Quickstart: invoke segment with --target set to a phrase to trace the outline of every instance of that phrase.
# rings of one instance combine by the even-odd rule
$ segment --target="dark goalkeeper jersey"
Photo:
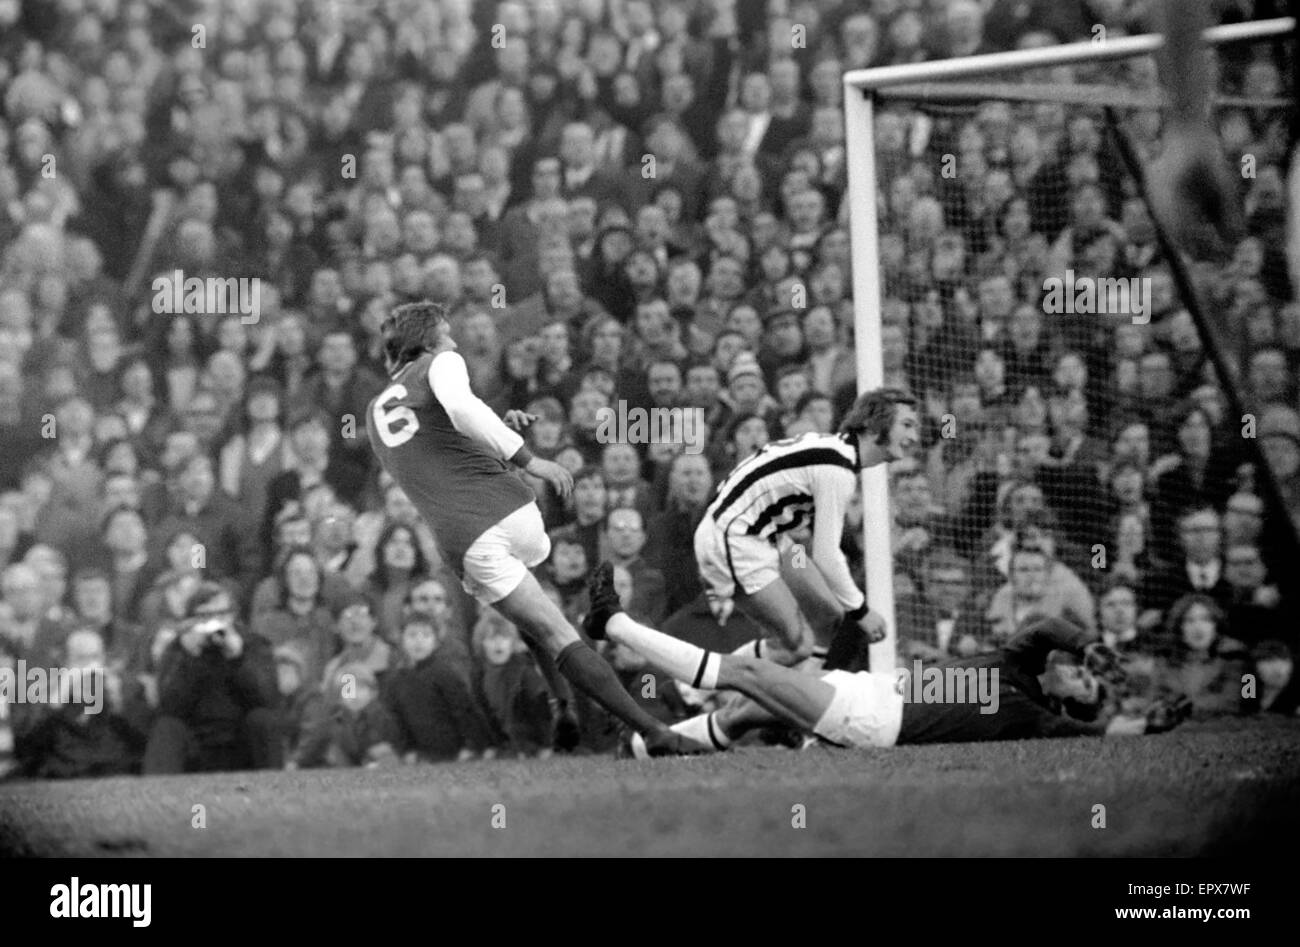
[[[1052,711],[1037,678],[1044,671],[1049,653],[1057,649],[1077,654],[1094,639],[1087,632],[1061,619],[1046,619],[1017,634],[996,652],[941,662],[936,667],[998,671],[998,703],[994,713],[982,713],[980,704],[969,699],[959,702],[946,692],[942,701],[913,701],[904,704],[898,744],[966,742],[1095,735],[1105,732],[1102,725],[1078,721]],[[945,690],[956,682],[950,675],[935,678]]]
[[[1011,638],[1003,649],[990,653],[940,662],[922,669],[923,686],[916,683],[915,667],[906,668],[911,674],[901,681],[905,701],[897,744],[964,742],[1094,735],[1105,732],[1101,725],[1078,721],[1054,712],[1038,680],[1053,649],[1078,654],[1095,638],[1064,619],[1042,619]],[[836,634],[826,661],[825,668],[858,671],[869,667],[867,642],[856,626],[850,623]],[[998,671],[996,712],[983,713],[973,675],[942,674],[945,669],[957,671]],[[984,706],[994,706],[990,699]]]

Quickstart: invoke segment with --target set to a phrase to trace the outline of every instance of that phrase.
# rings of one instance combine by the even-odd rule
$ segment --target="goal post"
[[[858,389],[863,392],[887,382],[885,326],[885,281],[882,275],[880,208],[885,205],[889,185],[877,161],[876,121],[883,109],[897,106],[972,108],[983,102],[1007,103],[1027,110],[1044,103],[1065,107],[1090,105],[1097,114],[1107,107],[1155,112],[1164,107],[1159,88],[1130,89],[1100,71],[1101,81],[1088,86],[1076,82],[1027,81],[1026,73],[1068,67],[1088,68],[1152,55],[1163,46],[1163,36],[1155,34],[1086,41],[1041,48],[851,71],[843,76],[849,223],[853,262],[851,283]],[[870,608],[886,618],[887,638],[870,649],[873,668],[894,668],[898,657],[898,625],[889,472],[883,465],[862,473],[865,584]],[[1204,41],[1211,46],[1247,43],[1263,44],[1283,38],[1295,30],[1295,20],[1281,18],[1216,27],[1205,32]],[[1294,99],[1232,98],[1221,96],[1219,102],[1246,108],[1294,109]],[[918,397],[924,405],[924,392],[916,391]]]

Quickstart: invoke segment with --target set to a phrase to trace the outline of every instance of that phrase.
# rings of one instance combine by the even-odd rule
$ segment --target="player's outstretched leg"
[[[738,693],[734,693],[735,700],[715,710],[688,718],[672,725],[671,729],[715,752],[721,752],[729,749],[733,742],[749,731],[776,723],[786,723],[782,719],[766,710],[753,700]],[[643,753],[641,744],[633,738],[632,747],[634,756],[641,757]]]
[[[623,610],[612,590],[612,566],[603,562],[593,574],[589,584],[593,607],[585,622],[585,630],[593,639],[608,638],[629,647],[644,657],[654,666],[675,678],[696,688],[737,690],[754,699],[767,711],[783,721],[809,731],[813,730],[830,706],[835,694],[833,687],[819,678],[749,656],[718,654],[674,638],[633,621]]]
[[[632,729],[642,734],[652,755],[689,754],[702,749],[680,734],[674,732],[643,710],[627,692],[610,665],[582,640],[556,605],[545,593],[531,574],[527,574],[518,586],[492,606],[521,629],[524,634],[533,638],[554,657],[556,667],[565,678]]]
[[[813,642],[809,656],[801,660],[784,649],[773,651],[770,646],[779,643],[770,638],[749,642],[731,653],[737,655],[751,655],[793,668],[807,674],[820,675],[828,653],[825,642],[830,640],[840,625],[840,608],[819,569],[812,565],[790,565],[784,561],[779,580],[759,591],[757,604],[752,596],[746,596],[742,606],[749,615],[755,610],[767,613],[760,621],[789,627],[796,619],[808,627]],[[739,697],[711,714],[701,715],[675,724],[672,728],[716,750],[724,750],[747,732],[781,721],[751,699]],[[860,637],[862,632],[854,626],[852,630]]]
[[[573,693],[568,681],[560,672],[551,654],[537,638],[526,634],[524,639],[552,695],[552,713],[554,721],[553,747],[557,752],[570,753],[576,749],[581,739],[581,728],[574,709]]]

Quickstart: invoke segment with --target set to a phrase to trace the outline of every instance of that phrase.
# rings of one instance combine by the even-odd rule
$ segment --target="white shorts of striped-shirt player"
[[[699,571],[710,597],[720,599],[734,598],[738,590],[751,595],[780,578],[780,551],[778,545],[768,539],[739,532],[724,532],[711,517],[706,516],[697,528],[694,539],[694,548]]]

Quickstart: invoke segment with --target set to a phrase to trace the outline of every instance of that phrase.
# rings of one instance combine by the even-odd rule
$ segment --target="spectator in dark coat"
[[[1231,600],[1231,588],[1225,577],[1221,546],[1222,533],[1219,513],[1211,506],[1198,506],[1186,510],[1177,520],[1178,535],[1182,553],[1169,566],[1148,575],[1142,599],[1147,608],[1162,612],[1183,596],[1193,592],[1202,592],[1224,607]]]
[[[915,593],[901,596],[897,604],[899,646],[902,656],[925,661],[940,660],[950,656],[968,656],[982,650],[988,631],[973,594],[970,561],[943,547],[935,547],[926,555],[921,572],[921,580]]]
[[[326,664],[335,650],[335,626],[330,607],[324,596],[324,583],[321,569],[310,549],[305,546],[295,546],[283,551],[275,579],[279,586],[277,607],[254,612],[250,624],[254,633],[264,638],[274,647],[292,643],[297,647],[313,687],[322,680]]]
[[[153,724],[144,756],[144,773],[152,774],[249,769],[281,768],[282,761],[277,710],[279,699],[270,643],[256,634],[241,635],[235,627],[235,602],[227,590],[211,581],[200,586],[190,598],[184,628],[162,657],[158,674],[159,716]]]
[[[666,614],[666,584],[662,572],[648,563],[642,555],[647,539],[642,516],[635,508],[613,509],[606,518],[606,541],[609,551],[609,559],[615,566],[627,570],[633,586],[632,598],[628,606],[629,613],[652,627],[659,627]]]
[[[318,355],[318,370],[308,377],[296,400],[299,405],[323,408],[329,415],[329,431],[331,438],[331,465],[336,465],[352,475],[342,478],[347,482],[341,497],[350,502],[355,500],[358,485],[364,476],[368,462],[368,443],[363,435],[365,410],[370,399],[383,388],[384,380],[359,364],[355,341],[350,331],[340,328],[327,334],[321,344]]]
[[[500,735],[500,741],[511,753],[521,756],[549,756],[551,752],[552,730],[549,703],[550,696],[545,683],[516,628],[493,611],[484,610],[474,631],[474,648],[483,668],[480,683],[482,695]]]
[[[324,696],[317,684],[319,677],[310,675],[308,665],[296,643],[289,643],[274,648],[274,654],[278,689],[282,700],[280,732],[286,760],[295,760],[300,749],[309,724],[320,719],[324,714],[323,706]]]
[[[353,468],[339,462],[337,452],[331,449],[330,431],[333,420],[328,413],[317,407],[302,405],[290,416],[289,433],[292,461],[288,468],[270,480],[267,489],[267,504],[262,516],[259,538],[265,547],[271,544],[277,518],[288,503],[301,500],[310,488],[323,484],[329,486],[338,497],[346,497],[357,492],[358,486]],[[364,439],[364,404],[361,413],[356,416],[358,437]]]
[[[396,747],[399,741],[398,727],[390,712],[378,698],[380,685],[368,665],[358,664],[343,664],[326,690],[326,699],[319,705],[319,714],[304,724],[304,731],[297,753],[290,762],[290,768],[370,766],[374,767],[398,762]]]
[[[116,671],[108,668],[104,641],[98,632],[88,628],[75,631],[68,637],[60,671],[73,673],[78,678],[64,677],[70,691],[49,695],[50,702],[42,705],[25,721],[14,749],[23,776],[36,779],[63,778],[88,778],[137,772],[147,733],[142,726],[148,711],[125,700],[122,680]]]
[[[1157,462],[1155,466],[1165,468],[1154,479],[1151,489],[1151,524],[1153,532],[1154,554],[1159,558],[1177,558],[1178,546],[1175,524],[1179,514],[1188,507],[1208,505],[1221,508],[1231,493],[1232,456],[1220,445],[1215,445],[1212,440],[1213,429],[1207,413],[1201,407],[1193,407],[1184,414],[1177,430],[1178,451],[1173,455]]]
[[[430,621],[439,634],[436,646],[439,661],[456,672],[468,688],[475,677],[474,661],[471,655],[467,623],[460,610],[450,600],[446,583],[438,578],[427,578],[411,589],[405,609],[406,621],[418,616]]]
[[[670,614],[693,600],[702,591],[694,551],[694,531],[707,503],[713,487],[713,478],[708,462],[701,454],[682,454],[674,457],[669,468],[666,509],[649,524],[646,559],[664,575],[667,590],[666,611]]]
[[[1189,697],[1193,704],[1193,719],[1243,712],[1242,675],[1247,669],[1246,655],[1240,643],[1223,635],[1224,613],[1215,600],[1204,594],[1192,593],[1182,597],[1170,608],[1165,627],[1168,652],[1158,664],[1157,680],[1164,690]]]
[[[204,571],[214,579],[232,581],[237,589],[240,602],[253,590],[260,558],[256,532],[251,522],[235,502],[215,489],[216,482],[211,458],[204,454],[195,454],[177,470],[176,494],[170,511],[157,526],[156,535],[171,536],[182,530],[190,531],[202,546]],[[160,548],[154,554],[160,558],[162,552]]]
[[[469,758],[487,751],[492,741],[490,728],[465,682],[438,654],[439,632],[432,621],[417,616],[407,619],[401,631],[401,644],[405,659],[404,666],[393,672],[385,685],[383,697],[397,724],[400,742],[398,748],[408,762],[434,762]]]

